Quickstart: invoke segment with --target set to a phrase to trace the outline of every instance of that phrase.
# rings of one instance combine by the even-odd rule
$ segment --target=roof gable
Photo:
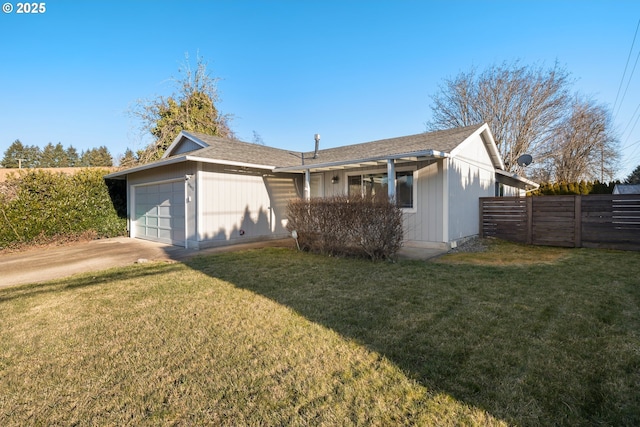
[[[295,155],[286,150],[279,149],[271,147],[213,136],[195,132],[182,132],[190,138],[194,138],[205,144],[205,147],[189,153],[190,156],[204,159],[219,160],[227,162],[232,162],[255,165],[261,165],[270,168],[274,168],[283,165],[295,164],[298,161]]]
[[[204,148],[209,145],[203,141],[195,136],[185,131],[181,131],[164,153],[162,158],[165,158],[198,150]]]

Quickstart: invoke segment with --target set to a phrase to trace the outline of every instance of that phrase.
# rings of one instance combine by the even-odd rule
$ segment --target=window
[[[380,173],[376,174],[369,174],[350,176],[348,178],[348,195],[361,195],[367,197],[384,198],[388,198],[388,177],[386,173]],[[413,208],[413,171],[406,171],[404,172],[396,172],[396,201],[398,206],[402,208]]]
[[[413,208],[413,172],[396,172],[396,198],[398,206],[402,208]]]

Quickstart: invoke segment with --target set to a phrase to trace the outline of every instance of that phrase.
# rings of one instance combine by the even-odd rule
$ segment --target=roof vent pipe
[[[320,134],[316,134],[314,135],[315,145],[315,149],[313,157],[313,159],[316,159],[318,157],[319,145],[320,138]]]

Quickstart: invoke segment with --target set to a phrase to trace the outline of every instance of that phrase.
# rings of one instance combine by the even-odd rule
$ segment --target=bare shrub
[[[401,209],[389,201],[370,198],[338,196],[329,198],[319,198],[308,200],[291,200],[288,206],[288,230],[297,232],[300,249],[322,254],[367,257],[373,260],[389,259],[397,253],[401,246],[403,237]]]

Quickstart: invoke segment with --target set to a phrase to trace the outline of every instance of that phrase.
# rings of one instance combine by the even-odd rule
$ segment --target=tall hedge
[[[368,257],[374,260],[391,258],[400,250],[403,238],[402,211],[393,203],[383,200],[368,198],[339,196],[328,198],[317,198],[309,200],[293,200],[289,202],[287,229],[291,232],[296,231],[301,249],[324,254]]]
[[[124,188],[120,182],[105,182],[104,176],[108,171],[97,169],[84,169],[73,175],[37,170],[27,170],[10,176],[0,187],[0,249],[15,245],[58,238],[73,238],[87,233],[99,238],[119,236],[126,234],[126,218],[124,204]]]
[[[538,189],[531,193],[533,195],[575,195],[602,194],[612,194],[614,188],[617,182],[602,183],[598,181],[590,182],[581,181],[569,183],[564,182],[546,183],[542,183]]]

